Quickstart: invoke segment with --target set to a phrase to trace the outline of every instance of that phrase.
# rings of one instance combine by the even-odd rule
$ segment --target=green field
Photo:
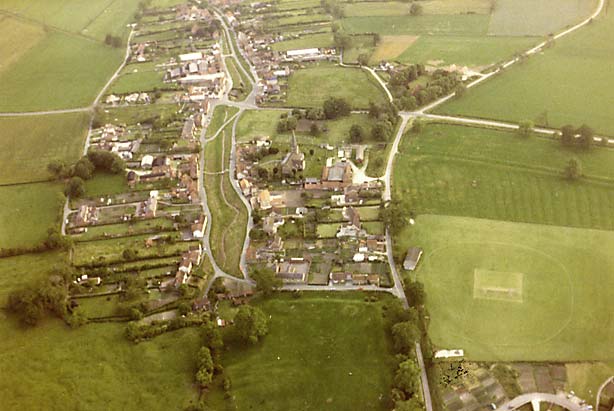
[[[344,68],[327,64],[313,66],[296,71],[289,77],[288,88],[287,105],[294,107],[320,107],[327,98],[333,96],[347,99],[354,109],[367,108],[369,102],[380,103],[387,101],[383,91],[370,74],[363,70],[351,68]]]
[[[232,393],[237,409],[257,409],[270,411],[307,409],[320,410],[387,410],[394,363],[383,327],[382,303],[365,303],[361,294],[310,294],[295,300],[288,295],[262,301],[257,304],[270,318],[270,332],[261,343],[253,347],[232,349],[224,354],[223,364],[232,381]],[[387,298],[381,295],[382,301],[391,301]]]
[[[62,160],[69,164],[75,162],[81,154],[89,122],[89,115],[85,113],[0,118],[0,162],[2,166],[0,170],[0,184],[19,183],[46,180],[50,178],[46,168],[49,162],[53,160]]]
[[[164,85],[163,80],[164,72],[156,68],[154,63],[140,63],[128,65],[120,72],[120,75],[114,83],[113,82],[109,89],[109,93],[122,94],[126,93],[150,91],[155,88],[168,87],[168,85]]]
[[[19,60],[19,58],[31,48],[35,46],[45,36],[43,28],[35,24],[31,24],[14,18],[4,16],[0,18],[1,25],[0,26],[0,73],[14,62]]]
[[[24,247],[37,245],[46,239],[48,227],[59,227],[61,217],[60,213],[63,204],[62,185],[53,183],[38,183],[10,186],[0,186],[0,248]]]
[[[567,37],[557,41],[553,48],[533,57],[521,64],[515,65],[506,72],[471,90],[461,99],[449,102],[436,110],[441,113],[457,114],[517,121],[525,119],[536,120],[537,124],[558,127],[568,123],[578,125],[586,123],[601,133],[614,135],[613,111],[610,98],[614,93],[614,84],[611,80],[611,69],[614,59],[614,13],[610,13]]]
[[[521,36],[531,35],[538,36],[548,35],[580,21],[590,15],[598,2],[594,0],[497,0],[490,22],[488,33],[492,35]]]
[[[273,50],[282,52],[288,50],[310,48],[316,47],[318,48],[333,47],[333,37],[332,33],[316,33],[318,34],[305,35],[295,39],[287,40],[275,43],[271,47]]]
[[[614,156],[614,151],[596,146],[589,152],[576,151],[562,148],[559,142],[549,139],[535,138],[523,139],[512,133],[447,125],[428,125],[421,134],[409,133],[404,138],[394,167],[394,193],[408,201],[413,211],[420,214],[433,214],[454,215],[532,223],[606,229],[614,229],[614,171],[611,166]],[[561,177],[562,170],[568,160],[575,155],[583,164],[585,177],[578,181],[571,183]]]
[[[39,409],[63,411],[68,409],[83,410],[98,410],[102,407],[109,409],[136,410],[158,410],[181,409],[198,396],[197,391],[193,388],[194,358],[202,343],[196,329],[181,330],[161,336],[152,341],[135,345],[127,341],[123,336],[125,324],[94,324],[73,331],[56,320],[50,320],[34,329],[23,330],[2,312],[0,316],[0,347],[4,353],[0,359],[0,396],[3,400],[2,409],[12,410]]]
[[[433,15],[411,16],[390,16],[348,17],[341,20],[341,24],[344,30],[350,33],[378,33],[382,35],[401,35],[405,34],[418,35],[427,35],[468,36],[485,35],[487,31],[489,22],[489,16],[485,15],[469,14],[467,15]]]
[[[610,342],[614,335],[614,327],[610,320],[610,291],[614,284],[614,257],[605,250],[614,243],[614,232],[558,227],[443,216],[423,215],[418,217],[415,226],[408,228],[398,236],[395,245],[397,253],[412,245],[420,245],[425,251],[416,273],[417,278],[425,284],[427,304],[431,319],[429,333],[436,347],[464,349],[466,359],[484,361],[573,361],[611,359],[614,351]],[[474,298],[474,274],[477,269],[522,274],[522,302],[499,299]],[[490,278],[491,285],[497,287],[509,287],[509,279]]]

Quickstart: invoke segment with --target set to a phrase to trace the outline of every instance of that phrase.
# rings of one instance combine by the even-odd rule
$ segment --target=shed
[[[423,252],[422,248],[416,247],[412,247],[408,249],[407,254],[403,263],[403,268],[406,270],[413,271],[416,267],[420,259]]]

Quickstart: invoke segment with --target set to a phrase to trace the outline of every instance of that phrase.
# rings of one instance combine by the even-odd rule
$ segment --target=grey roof
[[[418,247],[412,247],[408,249],[406,257],[403,263],[403,269],[413,271],[416,267],[423,252],[422,248]]]
[[[329,181],[343,181],[344,176],[346,167],[344,165],[340,164],[336,164],[329,169],[327,179]]]

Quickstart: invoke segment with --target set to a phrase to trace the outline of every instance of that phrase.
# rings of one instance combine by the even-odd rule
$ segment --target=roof
[[[412,247],[408,249],[406,257],[403,263],[403,269],[413,271],[416,267],[418,263],[423,252],[422,248],[416,247]]]
[[[327,177],[327,181],[337,181],[342,182],[344,178],[346,169],[346,165],[345,165],[338,163],[329,168]]]
[[[310,48],[306,49],[302,49],[288,50],[286,53],[287,56],[294,57],[306,55],[319,54],[319,49],[317,48]]]

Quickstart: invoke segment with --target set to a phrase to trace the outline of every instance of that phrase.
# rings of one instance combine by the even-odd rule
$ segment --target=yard
[[[596,146],[588,152],[565,149],[556,140],[533,137],[524,140],[513,133],[446,125],[428,125],[421,134],[409,133],[402,141],[400,153],[396,158],[394,173],[394,194],[408,201],[413,211],[418,214],[443,214],[542,224],[605,229],[614,229],[614,172],[610,166],[614,158],[613,150]],[[585,177],[575,183],[562,179],[563,166],[575,155],[582,163]]]
[[[382,103],[386,101],[383,91],[370,74],[365,71],[355,68],[344,68],[328,64],[320,64],[296,71],[289,77],[287,104],[293,107],[321,107],[325,100],[330,97],[346,98],[355,109],[367,109],[369,102]]]
[[[0,118],[0,162],[2,166],[0,170],[0,184],[19,183],[48,180],[50,176],[46,168],[49,162],[53,160],[62,160],[69,164],[75,162],[81,155],[89,120],[89,116],[85,113],[75,113],[73,114],[60,114],[44,116],[24,117],[8,117]]]
[[[611,40],[614,36],[614,14],[610,13],[567,37],[557,41],[555,46],[521,64],[516,65],[508,71],[469,91],[466,96],[440,107],[437,111],[443,113],[492,118],[514,121],[520,121],[526,119],[535,120],[536,124],[558,127],[567,124],[579,125],[586,123],[601,133],[614,135],[614,125],[611,120],[613,114],[610,96],[614,93],[614,84],[611,80],[611,68],[614,63],[614,44]]]
[[[64,199],[61,193],[63,188],[62,184],[48,183],[39,183],[10,186],[0,186],[0,248],[26,247],[38,245],[47,238],[47,230],[52,227],[59,228],[61,219],[61,211]]]
[[[610,359],[614,352],[610,343],[614,335],[614,327],[609,320],[610,290],[614,285],[614,257],[603,250],[614,244],[614,236],[612,232],[433,215],[418,216],[415,226],[406,229],[396,237],[395,250],[399,255],[410,246],[419,245],[425,252],[415,274],[425,285],[427,305],[431,318],[429,333],[436,348],[464,348],[466,359],[484,361],[576,361]],[[474,279],[477,271],[485,270],[522,274],[522,283],[515,282],[514,287],[521,287],[522,301],[515,298],[484,298],[474,294]],[[509,281],[496,282],[496,277],[491,277],[489,287],[498,288],[509,287]]]
[[[258,346],[234,348],[224,354],[223,363],[225,371],[232,380],[232,393],[237,409],[284,410],[310,409],[319,410],[387,410],[394,360],[390,351],[390,345],[383,329],[382,305],[393,297],[380,295],[380,301],[375,303],[364,302],[362,293],[329,294],[307,293],[298,299],[285,295],[258,302],[257,306],[270,318],[270,332]]]

